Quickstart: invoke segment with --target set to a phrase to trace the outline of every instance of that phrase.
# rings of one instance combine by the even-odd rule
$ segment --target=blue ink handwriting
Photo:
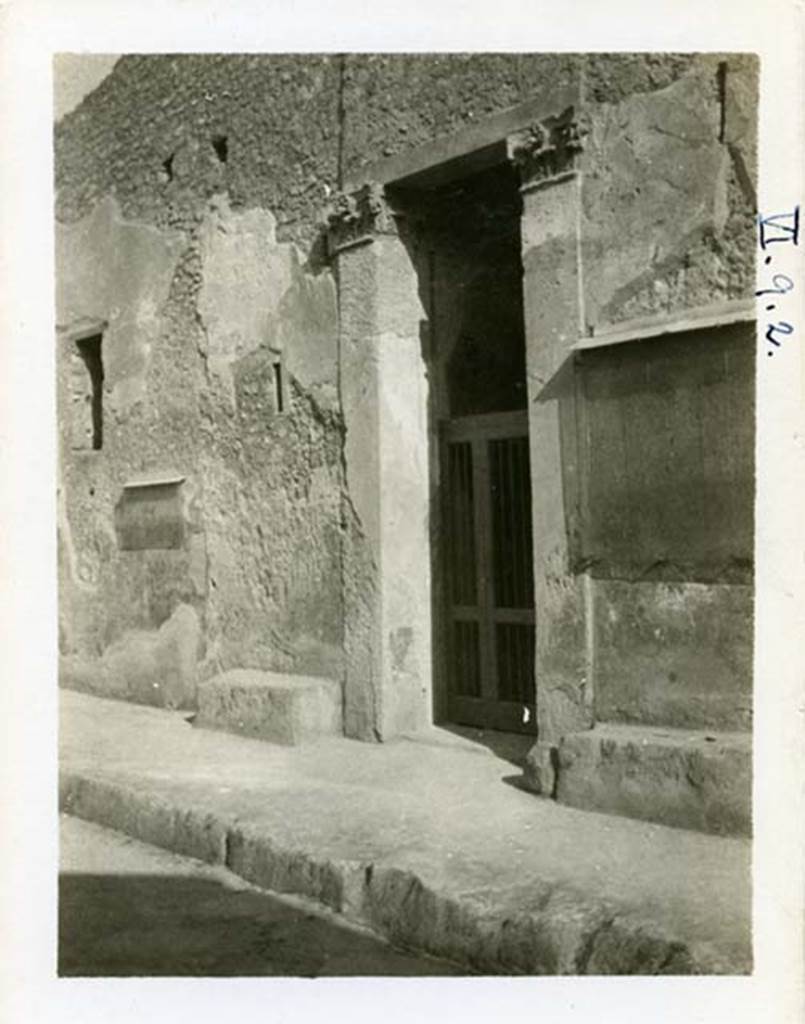
[[[797,246],[799,238],[799,205],[797,205],[791,213],[774,214],[758,218],[760,231],[760,247],[765,251],[770,244],[779,243],[792,243]]]
[[[765,252],[769,246],[777,244],[799,245],[799,218],[800,208],[798,204],[790,213],[779,213],[758,217],[760,249]],[[766,323],[765,338],[771,347],[767,352],[767,356],[772,356],[775,349],[782,347],[778,336],[786,337],[794,334],[794,325],[784,320],[780,320],[775,323],[771,322]],[[794,281],[787,274],[776,273],[771,276],[771,287],[761,288],[755,292],[755,296],[783,296],[794,290]],[[770,302],[764,307],[767,313],[777,309],[776,303]],[[770,253],[764,257],[764,265],[769,266],[773,260]]]

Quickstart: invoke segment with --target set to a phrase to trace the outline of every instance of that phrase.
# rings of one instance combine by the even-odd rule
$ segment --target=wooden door
[[[456,418],[443,424],[442,441],[445,540],[448,718],[457,723],[509,731],[536,733],[536,702],[534,672],[535,628],[530,468],[526,411]]]

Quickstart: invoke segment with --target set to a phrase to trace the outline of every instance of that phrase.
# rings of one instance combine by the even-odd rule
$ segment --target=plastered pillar
[[[581,177],[575,165],[581,146],[581,132],[570,108],[563,116],[515,134],[507,140],[509,154],[520,174],[523,207],[521,232],[532,492],[536,626],[535,668],[539,741],[529,757],[527,776],[532,787],[545,794],[553,792],[553,748],[563,734],[593,725],[592,682],[591,594],[585,575],[572,572],[570,542],[576,511],[576,449],[577,411],[571,348],[582,334],[580,241],[579,236]]]
[[[345,639],[346,665],[344,699],[345,732],[350,737],[381,740],[423,727],[431,719],[431,651],[429,529],[429,497],[426,369],[421,350],[420,326],[423,316],[414,267],[398,231],[400,221],[378,186],[367,186],[352,195],[338,197],[328,220],[330,253],[336,262],[339,292],[340,394],[345,425],[344,568]]]

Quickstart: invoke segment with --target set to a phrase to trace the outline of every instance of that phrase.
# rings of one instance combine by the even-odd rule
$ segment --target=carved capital
[[[352,193],[340,192],[334,195],[325,215],[329,252],[331,256],[348,247],[370,241],[379,234],[397,234],[395,219],[399,214],[393,210],[381,185],[371,181]]]
[[[584,139],[588,132],[588,126],[576,116],[574,108],[569,106],[561,115],[536,123],[510,135],[507,139],[507,150],[509,158],[518,169],[521,179],[522,187],[526,189],[565,175],[576,169],[578,156],[583,149]]]

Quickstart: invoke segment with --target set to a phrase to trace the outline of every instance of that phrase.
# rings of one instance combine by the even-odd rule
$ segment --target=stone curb
[[[582,899],[559,887],[547,885],[530,899],[528,908],[515,914],[493,911],[487,902],[471,894],[453,895],[430,888],[413,870],[364,862],[317,857],[315,853],[281,846],[261,829],[198,808],[182,806],[125,783],[94,778],[76,771],[62,770],[59,782],[59,805],[63,812],[114,829],[141,841],[212,864],[221,865],[248,882],[266,890],[313,899],[401,948],[451,960],[477,973],[500,975],[672,975],[744,973],[749,967],[726,963],[708,951],[693,953],[683,940],[658,933],[650,924],[620,913],[601,902]]]

